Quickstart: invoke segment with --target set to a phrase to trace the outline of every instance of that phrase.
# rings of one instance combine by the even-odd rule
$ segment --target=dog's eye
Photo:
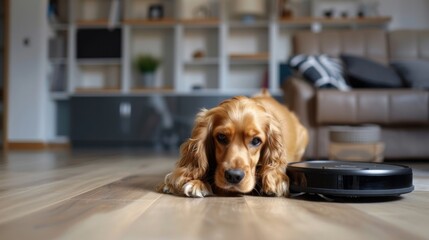
[[[251,144],[251,145],[257,147],[255,146],[259,146],[262,142],[260,138],[256,137],[252,139]]]
[[[227,144],[228,143],[228,139],[227,139],[226,135],[222,134],[218,134],[216,137],[219,143],[223,144]]]

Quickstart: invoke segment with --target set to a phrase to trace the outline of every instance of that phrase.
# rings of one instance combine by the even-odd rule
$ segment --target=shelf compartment
[[[226,45],[226,52],[229,57],[233,59],[265,60],[268,59],[269,46],[268,35],[268,29],[230,29],[229,34]]]
[[[273,9],[271,5],[272,5],[272,1],[260,0],[260,6],[257,6],[257,4],[247,4],[247,0],[235,0],[233,1],[225,1],[224,11],[226,11],[227,16],[230,22],[235,21],[255,22],[258,21],[268,21],[270,16]],[[244,13],[250,11],[252,12],[253,18],[245,17],[250,14]],[[249,8],[255,6],[253,10]]]
[[[185,91],[205,90],[212,89],[218,89],[220,86],[219,77],[219,69],[217,65],[189,65],[185,66],[182,78],[180,79],[180,83]]]
[[[75,6],[76,13],[76,17],[75,21],[78,26],[107,26],[110,10],[111,4],[111,0],[78,0]]]
[[[160,19],[175,19],[176,1],[166,0],[124,0],[124,18],[127,19],[155,20]],[[154,7],[156,6],[154,5],[161,6],[161,12],[157,11],[151,11],[155,14],[152,17],[150,14],[150,10],[151,6]],[[155,9],[157,8],[152,8]],[[157,15],[159,16],[154,16]]]
[[[218,59],[219,53],[219,31],[216,29],[198,29],[190,28],[184,30],[183,42],[182,46],[182,59],[187,62],[203,62],[207,63],[210,62],[210,59]],[[203,54],[200,58],[193,56],[199,52]]]
[[[194,19],[198,19],[204,21],[204,19],[220,19],[220,8],[222,0],[197,0],[199,1],[191,0],[182,0],[177,2],[179,2],[177,7],[178,11],[178,18],[186,21],[189,20],[193,21]]]
[[[224,87],[226,89],[239,89],[243,90],[248,89],[260,89],[267,85],[267,77],[268,65],[230,65],[228,77]]]
[[[130,88],[137,88],[146,87],[142,78],[142,74],[137,70],[135,63],[137,57],[141,55],[150,55],[161,60],[161,62],[155,73],[155,81],[159,87],[174,87],[174,58],[175,60],[174,51],[175,53],[174,44],[174,33],[173,29],[165,28],[158,29],[150,28],[137,28],[131,30],[129,55],[130,65],[130,73],[131,77],[130,84]]]
[[[77,69],[77,79],[79,79],[75,87],[75,91],[87,91],[110,90],[120,90],[121,86],[121,65],[80,65]]]

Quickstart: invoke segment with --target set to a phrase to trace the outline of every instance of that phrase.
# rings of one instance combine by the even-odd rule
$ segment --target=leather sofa
[[[349,91],[343,91],[328,89],[317,89],[298,76],[293,76],[287,80],[283,86],[285,101],[289,108],[294,111],[310,132],[310,142],[305,155],[308,159],[327,158],[329,144],[328,131],[330,126],[344,125],[378,124],[382,130],[382,140],[385,144],[385,159],[429,159],[429,91],[409,88],[393,89],[353,89]],[[325,31],[320,33],[306,32],[297,32],[294,36],[293,45],[294,54],[307,54],[315,55],[324,53],[333,56],[338,56],[342,53],[362,56],[387,65],[392,60],[421,59],[429,59],[429,31],[405,30],[388,32],[381,30],[371,30],[347,30]]]

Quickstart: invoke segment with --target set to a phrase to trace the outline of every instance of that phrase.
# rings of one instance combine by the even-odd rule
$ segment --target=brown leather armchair
[[[346,92],[324,89],[316,89],[304,80],[296,76],[287,80],[283,87],[285,99],[289,108],[294,111],[310,132],[310,143],[306,152],[306,158],[326,158],[328,154],[328,127],[335,125],[379,124],[382,129],[382,139],[386,145],[385,154],[385,159],[429,159],[429,92],[424,90],[412,89],[356,89]],[[295,54],[327,54],[334,56],[344,53],[366,57],[384,64],[388,63],[392,59],[429,59],[429,31],[421,31],[413,30],[387,32],[380,30],[343,30],[341,31],[328,31],[319,33],[305,32],[300,32],[295,35],[293,47]]]

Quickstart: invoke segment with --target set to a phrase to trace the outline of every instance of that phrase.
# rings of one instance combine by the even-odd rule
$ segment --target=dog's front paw
[[[262,187],[263,193],[269,196],[274,196],[279,197],[284,196],[288,196],[289,192],[289,180],[287,176],[285,175],[281,175],[276,177],[270,176],[264,177],[262,183]]]
[[[210,185],[199,180],[192,180],[183,185],[183,194],[189,197],[197,197],[201,198],[213,194]]]

